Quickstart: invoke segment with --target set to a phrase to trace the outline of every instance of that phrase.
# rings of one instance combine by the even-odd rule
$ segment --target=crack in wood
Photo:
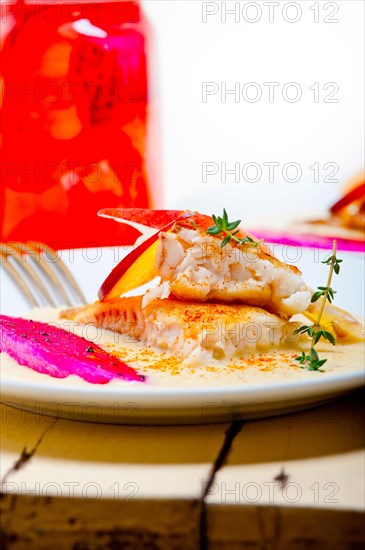
[[[225,432],[225,438],[217,456],[213,464],[202,494],[201,501],[201,506],[199,527],[200,531],[200,550],[207,550],[208,546],[207,533],[207,506],[206,499],[214,482],[217,473],[222,467],[225,464],[230,452],[234,440],[243,428],[245,421],[241,420],[242,421],[233,421]]]
[[[261,507],[259,505],[256,509],[258,525],[258,530],[260,537],[260,550],[268,550],[267,545],[267,540],[265,527],[265,523],[263,515],[263,511]]]
[[[48,432],[57,423],[58,419],[57,417],[41,434],[33,448],[29,452],[25,446],[20,455],[20,456],[8,470],[0,481],[0,501],[7,495],[3,491],[3,487],[11,473],[18,471],[22,468],[29,462],[36,452],[40,445],[42,441]],[[6,534],[11,528],[15,510],[18,501],[16,494],[13,494],[10,503],[10,509],[12,513],[9,516],[9,518],[3,532],[2,537],[7,536]]]
[[[38,439],[36,443],[33,448],[29,452],[25,446],[20,455],[20,456],[8,470],[0,481],[0,490],[6,482],[11,473],[19,470],[24,467],[27,462],[31,460],[34,455],[39,447],[42,441],[50,429],[54,427],[58,420],[57,417],[43,432]]]
[[[281,511],[280,507],[276,507],[275,509],[274,507],[274,515],[275,513],[274,520],[274,545],[273,550],[275,550],[280,549],[281,535],[282,526]]]
[[[256,509],[260,539],[260,550],[280,550],[281,532],[281,511],[280,507],[273,506],[271,507],[263,507],[259,505]],[[268,512],[272,517],[272,526],[270,520],[268,516]]]

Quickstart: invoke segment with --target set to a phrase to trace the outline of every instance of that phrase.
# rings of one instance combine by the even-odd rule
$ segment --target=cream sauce
[[[235,359],[227,363],[217,361],[197,367],[184,366],[175,358],[167,353],[159,352],[132,340],[130,336],[115,333],[91,326],[59,319],[59,310],[53,308],[33,309],[26,317],[37,321],[57,323],[59,327],[75,333],[99,345],[107,351],[116,355],[140,373],[147,376],[149,385],[160,386],[179,386],[198,387],[234,385],[252,383],[269,384],[277,382],[301,380],[347,373],[364,371],[364,343],[337,344],[335,347],[326,343],[318,343],[316,348],[321,358],[327,358],[327,363],[323,366],[324,373],[313,372],[300,368],[293,358],[300,353],[299,348],[282,349]],[[90,385],[78,377],[73,375],[65,379],[55,379],[20,365],[6,354],[0,354],[2,380],[9,379],[18,379],[41,384],[47,379],[47,383],[57,386],[72,383],[79,386]],[[113,379],[107,386],[146,386],[135,382],[125,382]]]

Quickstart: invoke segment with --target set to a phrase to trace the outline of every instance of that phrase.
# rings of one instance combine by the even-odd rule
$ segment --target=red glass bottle
[[[147,114],[146,30],[138,3],[126,1],[92,2],[58,2],[28,1],[2,4],[2,21],[7,24],[8,30],[3,44],[1,69],[3,82],[2,105],[1,214],[1,239],[17,241],[38,240],[57,248],[122,244],[130,242],[132,229],[96,217],[97,210],[106,207],[151,207],[145,164],[145,145]]]

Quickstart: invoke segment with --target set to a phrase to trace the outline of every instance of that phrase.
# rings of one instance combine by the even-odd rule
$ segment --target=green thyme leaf
[[[323,261],[322,263],[330,266],[327,284],[327,286],[318,286],[311,298],[311,304],[321,299],[322,301],[319,307],[319,311],[316,322],[310,326],[303,325],[294,331],[294,334],[303,334],[307,333],[311,338],[311,345],[309,355],[305,355],[305,351],[294,359],[302,365],[306,365],[309,371],[319,371],[322,366],[326,363],[327,359],[319,359],[318,354],[314,347],[319,342],[321,338],[328,341],[333,345],[336,345],[335,337],[332,333],[323,329],[320,324],[326,301],[333,302],[336,291],[330,286],[333,272],[337,275],[340,271],[340,264],[344,261],[336,257],[337,250],[336,241],[333,242],[333,252],[331,256]]]
[[[221,247],[222,248],[227,245],[230,241],[231,240],[231,236],[229,235],[227,235],[222,241],[220,245]]]
[[[222,217],[212,214],[212,218],[215,224],[207,229],[207,233],[210,235],[218,235],[223,237],[221,244],[221,249],[229,243],[231,239],[237,243],[241,245],[248,244],[257,248],[262,241],[256,241],[251,237],[247,236],[242,239],[236,237],[236,234],[239,233],[239,230],[233,231],[238,227],[242,220],[238,220],[230,222],[228,216],[226,209],[224,207]]]

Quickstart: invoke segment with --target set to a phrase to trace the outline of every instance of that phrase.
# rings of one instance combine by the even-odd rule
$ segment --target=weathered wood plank
[[[45,433],[32,459],[22,468],[10,474],[6,481],[24,485],[22,492],[26,491],[26,484],[38,483],[40,492],[45,485],[49,494],[64,492],[63,482],[75,482],[74,494],[82,497],[84,485],[95,482],[95,491],[100,491],[103,498],[113,498],[116,491],[121,490],[127,484],[132,484],[124,491],[138,494],[138,498],[200,498],[203,486],[224,440],[225,424],[185,426],[129,426],[87,423],[60,419],[56,420],[42,416],[37,416],[12,409],[10,413],[4,416],[2,442],[6,467],[12,459],[17,460],[23,448],[32,449],[41,436]]]
[[[21,495],[14,497],[7,495],[1,502],[2,514],[0,546],[5,549],[20,550],[38,549],[43,550],[92,550],[130,548],[145,548],[157,550],[194,550],[200,546],[200,503],[181,499],[121,501],[111,499],[93,502],[78,498],[70,500],[66,498],[58,499],[25,497]]]
[[[202,492],[223,442],[228,425],[176,426],[149,427],[93,424],[34,415],[3,406],[2,427],[2,443],[3,473],[6,477],[2,487],[2,535],[7,544],[11,541],[15,550],[25,548],[30,544],[35,548],[113,548],[126,546],[156,548],[195,548],[199,545]],[[25,448],[24,460],[19,461]]]
[[[216,474],[206,500],[206,517],[209,548],[221,548],[234,549],[248,545],[253,548],[321,548],[348,548],[347,544],[359,545],[364,543],[364,498],[365,476],[364,445],[364,392],[360,392],[322,407],[290,415],[245,423],[233,443],[225,464]]]
[[[364,547],[365,534],[364,529],[364,517],[362,513],[345,510],[339,511],[320,508],[305,508],[290,506],[255,506],[249,505],[243,506],[228,504],[210,504],[208,515],[208,533],[207,549],[212,550],[240,550],[246,548],[253,550],[348,550],[349,548],[359,550]]]
[[[134,546],[154,548],[196,548],[204,539],[209,549],[225,548],[231,550],[243,547],[296,550],[329,547],[336,549],[361,546],[365,539],[363,530],[364,484],[364,437],[363,392],[322,407],[290,415],[244,423],[239,434],[232,431],[233,445],[224,446],[227,425],[179,426],[152,427],[105,425],[53,419],[2,407],[2,464],[8,472],[1,502],[3,537],[15,550],[25,548],[30,544],[38,548],[90,548]],[[219,455],[224,464],[215,475],[204,505],[202,495],[213,467],[219,463]]]

